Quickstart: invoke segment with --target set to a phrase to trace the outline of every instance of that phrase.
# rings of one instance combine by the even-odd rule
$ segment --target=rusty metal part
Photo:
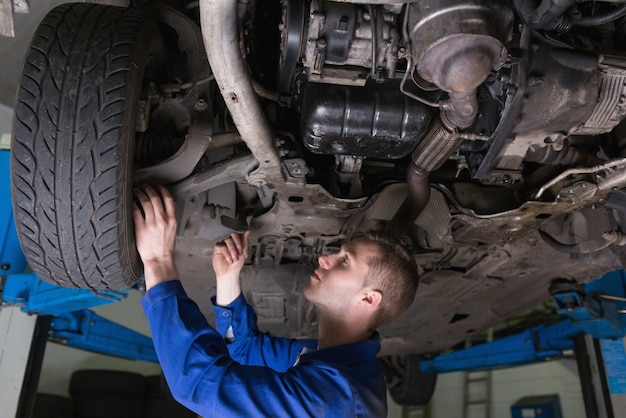
[[[419,143],[412,153],[412,159],[415,165],[422,170],[430,172],[437,170],[462,143],[463,139],[458,136],[456,132],[451,130],[446,127],[441,119],[437,118],[432,125],[429,131]]]
[[[393,237],[400,237],[407,232],[407,229],[414,221],[427,205],[430,198],[429,172],[421,169],[413,163],[407,167],[407,178],[408,194],[406,198],[387,226],[387,230]]]
[[[257,164],[253,156],[248,155],[229,161],[229,164],[221,164],[193,176],[187,178],[167,188],[176,200],[184,200],[186,196],[192,196],[197,194],[231,182],[236,178],[244,178]]]
[[[573,147],[565,147],[558,149],[550,145],[538,144],[533,144],[529,147],[524,159],[525,161],[556,165],[572,165],[576,164],[581,165],[594,165],[601,164],[602,160],[598,157],[589,153],[581,151]]]
[[[203,132],[200,130],[188,135],[182,145],[175,154],[156,165],[140,169],[134,172],[134,177],[136,184],[149,180],[156,183],[167,184],[182,180],[191,174],[198,163],[206,151],[211,148],[217,149],[238,144],[241,140],[240,136],[235,133],[228,133],[211,136],[209,132]]]
[[[412,55],[416,61],[415,76],[451,94],[444,108],[444,118],[451,124],[460,128],[466,128],[472,125],[478,112],[476,93],[477,87],[484,82],[491,70],[500,66],[504,62],[505,50],[503,44],[510,38],[513,19],[513,11],[506,7],[496,7],[479,0],[470,1],[450,0],[439,1],[433,0],[427,0],[413,3],[409,10],[408,24],[412,43]],[[446,24],[452,21],[461,23],[453,25]],[[490,25],[496,20],[499,25]]]
[[[598,182],[598,189],[605,190],[622,187],[626,184],[626,157],[621,159],[613,160],[601,165],[590,167],[573,168],[565,171],[541,187],[534,196],[534,199],[537,200],[551,187],[570,176],[582,174],[595,174]]]
[[[429,132],[420,142],[412,154],[413,163],[408,165],[407,174],[408,195],[403,203],[387,226],[387,230],[394,236],[399,237],[406,232],[427,205],[430,198],[429,174],[439,168],[461,144],[463,140],[459,135],[445,127],[441,119],[437,118],[431,127]]]
[[[281,160],[274,144],[276,136],[264,115],[239,48],[237,24],[237,2],[229,0],[200,0],[200,16],[203,39],[209,62],[233,120],[243,140],[260,164],[254,178],[269,185],[284,182]]]

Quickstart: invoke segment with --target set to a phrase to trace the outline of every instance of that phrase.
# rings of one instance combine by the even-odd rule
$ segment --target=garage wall
[[[585,412],[575,359],[562,359],[543,363],[492,371],[492,394],[491,417],[498,418],[511,418],[510,407],[523,397],[540,395],[559,394],[563,417],[568,418],[585,418]],[[439,374],[437,386],[431,405],[431,418],[458,418],[463,416],[463,388],[464,374],[460,372]],[[396,405],[390,403],[389,418],[402,418],[402,409]],[[484,415],[474,414],[472,418],[484,417]]]
[[[12,120],[13,108],[6,105],[0,103],[0,135],[5,134],[10,134],[12,127]]]

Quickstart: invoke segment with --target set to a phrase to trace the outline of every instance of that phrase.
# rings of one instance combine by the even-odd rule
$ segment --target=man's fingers
[[[141,209],[143,209],[143,216],[146,222],[152,222],[154,218],[154,211],[153,206],[149,197],[143,189],[139,188],[135,190],[135,195],[139,201],[141,205]]]
[[[243,234],[234,233],[223,241],[214,245],[214,255],[221,255],[231,264],[236,261],[242,256],[245,260],[248,256],[248,243],[249,231],[247,231]]]
[[[237,247],[237,244],[233,238],[227,238],[224,242],[227,248],[227,250],[232,260],[237,261],[241,253]]]
[[[247,259],[249,254],[249,242],[250,230],[246,230],[242,236],[243,255],[245,259]]]
[[[168,218],[175,218],[175,206],[173,197],[167,189],[163,185],[158,185],[158,190],[161,196],[165,210],[165,213]]]
[[[144,216],[142,210],[135,201],[134,203],[133,201],[133,218],[136,225],[141,224],[146,220],[144,220]]]
[[[220,243],[216,243],[214,246],[214,257],[222,255],[226,261],[230,264],[232,264],[233,260],[229,250],[225,242],[225,241]]]
[[[231,238],[236,247],[237,250],[240,255],[242,252],[242,242],[241,235],[235,232],[234,232],[232,233],[231,234]]]
[[[150,186],[146,185],[143,188],[144,193],[149,197],[154,213],[162,218],[166,218],[166,211],[161,195],[154,189]]]

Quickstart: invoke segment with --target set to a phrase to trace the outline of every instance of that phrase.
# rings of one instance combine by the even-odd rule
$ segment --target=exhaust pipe
[[[429,202],[430,196],[430,190],[429,177],[431,172],[440,168],[451,155],[456,151],[463,141],[454,128],[449,128],[444,124],[441,115],[433,123],[429,131],[421,141],[412,153],[412,161],[407,168],[407,178],[408,194],[405,200],[388,224],[386,230],[389,234],[399,239],[407,232]]]
[[[479,0],[424,0],[412,3],[408,11],[408,20],[413,56],[418,57],[413,77],[419,82],[426,82],[448,93],[449,98],[442,104],[442,111],[430,130],[420,142],[412,154],[412,161],[407,170],[408,196],[387,226],[387,231],[399,239],[407,231],[426,206],[430,197],[429,174],[439,168],[457,149],[464,141],[457,131],[469,128],[474,124],[478,111],[477,87],[486,80],[492,69],[500,66],[504,61],[505,54],[504,41],[512,35],[513,13],[508,7]],[[489,23],[495,21],[502,22],[495,30]],[[447,22],[458,22],[451,26]]]
[[[203,39],[208,60],[220,90],[240,135],[258,162],[258,167],[247,179],[256,185],[266,185],[271,188],[276,184],[284,181],[281,166],[281,160],[275,146],[275,135],[263,113],[246,66],[240,52],[237,22],[237,0],[200,0],[200,19]]]

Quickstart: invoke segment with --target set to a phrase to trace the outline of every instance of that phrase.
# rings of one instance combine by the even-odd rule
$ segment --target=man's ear
[[[362,302],[366,304],[369,308],[377,308],[381,302],[382,298],[382,294],[379,290],[369,289],[363,294],[362,301]]]

